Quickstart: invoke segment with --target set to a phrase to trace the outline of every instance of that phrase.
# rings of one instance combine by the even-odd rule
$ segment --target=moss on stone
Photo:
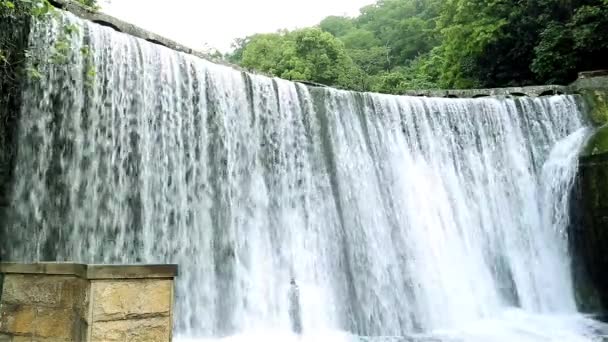
[[[608,124],[608,89],[596,90],[583,90],[581,93],[589,109],[590,118],[595,125],[602,126]]]
[[[583,156],[588,156],[597,155],[608,152],[608,125],[605,125],[598,130],[590,139],[585,148],[583,152]]]

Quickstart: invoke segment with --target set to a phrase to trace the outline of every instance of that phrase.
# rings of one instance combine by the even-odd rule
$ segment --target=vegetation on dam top
[[[359,17],[327,17],[316,27],[266,34],[258,34],[235,41],[235,51],[224,58],[249,70],[259,71],[287,79],[310,81],[353,90],[401,94],[410,89],[490,88],[548,84],[567,84],[573,81],[579,71],[607,68],[608,50],[608,0],[532,0],[520,1],[480,0],[379,0],[375,4],[362,8]]]

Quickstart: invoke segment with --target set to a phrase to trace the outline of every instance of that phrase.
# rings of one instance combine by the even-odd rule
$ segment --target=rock
[[[15,275],[6,278],[4,282],[4,291],[2,297],[2,302],[10,304],[38,304],[53,307],[58,307],[61,300],[61,287],[65,278],[59,277],[50,278],[48,277],[33,276]]]
[[[154,316],[169,316],[171,311],[172,283],[170,280],[139,280],[135,281],[129,280],[124,281],[94,281],[92,284],[93,320],[97,322],[102,321],[118,320],[144,318]]]
[[[59,338],[69,340],[72,338],[72,325],[75,319],[73,310],[68,309],[41,308],[43,307],[37,309],[36,316],[34,323],[34,335],[38,337],[47,338]]]
[[[608,124],[608,84],[605,84],[607,88],[602,90],[598,89],[592,90],[586,90],[580,91],[589,109],[590,117],[594,124],[601,126]]]
[[[604,153],[581,157],[578,175],[572,192],[570,213],[571,221],[569,232],[569,239],[572,255],[572,267],[576,290],[577,302],[581,310],[592,313],[601,313],[602,309],[608,308],[608,275],[605,271],[608,267],[608,258],[606,258],[606,246],[608,246],[608,229],[606,229],[608,222],[608,153]]]
[[[34,322],[36,314],[36,310],[33,306],[11,305],[2,304],[0,308],[0,334],[30,334],[34,332]]]
[[[169,341],[171,336],[171,326],[170,317],[153,318],[136,320],[125,320],[102,322],[96,323],[93,327],[91,341],[121,342],[125,341],[136,342],[161,342]]]
[[[586,157],[598,155],[608,152],[608,126],[604,126],[597,131],[589,140],[584,150],[582,155]]]

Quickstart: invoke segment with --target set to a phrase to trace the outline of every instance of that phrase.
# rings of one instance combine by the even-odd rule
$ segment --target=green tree
[[[329,16],[321,21],[319,26],[322,30],[331,34],[336,37],[340,37],[346,34],[355,28],[354,24],[352,19],[346,17],[338,16]]]
[[[329,85],[344,86],[354,85],[353,77],[349,76],[350,72],[357,72],[354,64],[346,52],[343,43],[332,35],[317,28],[309,28],[290,32],[286,32],[271,34],[263,34],[252,36],[248,41],[242,52],[242,65],[246,68],[293,80],[311,81]]]
[[[292,49],[291,44],[285,34],[277,33],[271,34],[259,34],[249,37],[246,44],[242,48],[242,52],[240,52],[242,56],[241,65],[248,69],[255,70],[277,76],[281,75],[283,71],[283,60],[286,49]]]
[[[605,67],[608,54],[608,19],[604,3],[593,5],[587,5],[577,8],[571,18],[565,23],[553,21],[542,31],[538,45],[534,49],[534,57],[531,68],[541,81],[552,83],[566,83],[575,79],[577,71],[588,70]]]
[[[442,87],[451,88],[451,87],[462,88],[478,86],[477,80],[471,77],[469,70],[475,57],[480,55],[489,44],[495,42],[500,36],[502,27],[508,23],[507,17],[509,7],[505,1],[499,0],[447,0],[443,6],[438,22],[438,29],[442,36],[442,42],[433,53],[442,55],[442,63],[439,67],[441,72],[439,83]]]
[[[531,68],[536,75],[541,78],[546,80],[550,83],[555,83],[563,79],[569,79],[572,74],[576,72],[577,57],[573,49],[574,43],[574,39],[571,31],[563,24],[552,22],[542,33],[540,37],[542,41],[534,48],[535,56]]]
[[[429,51],[437,44],[436,21],[441,2],[437,0],[380,0],[376,4],[364,7],[361,11],[361,16],[356,19],[357,25],[374,33],[381,45],[390,50],[389,57],[393,66],[404,66],[412,59]]]
[[[363,50],[372,49],[372,48],[382,46],[382,44],[379,39],[376,38],[373,32],[363,29],[354,29],[339,37],[340,41],[342,41],[347,49]]]
[[[232,49],[233,49],[232,53],[230,53],[226,55],[226,59],[230,62],[236,64],[240,64],[242,63],[243,55],[244,50],[250,41],[252,37],[247,37],[243,38],[239,38],[235,39],[231,45]]]
[[[250,37],[238,41],[232,60],[252,68],[283,77],[309,80],[356,89],[400,93],[407,89],[424,87],[460,88],[513,86],[553,82],[564,84],[573,81],[578,71],[608,67],[608,0],[379,0],[373,4],[362,8],[357,18],[332,16],[324,19],[318,26],[321,32],[302,30],[294,32],[282,32],[268,41]],[[245,62],[244,56],[248,49],[253,56]],[[295,39],[300,35],[306,39]]]

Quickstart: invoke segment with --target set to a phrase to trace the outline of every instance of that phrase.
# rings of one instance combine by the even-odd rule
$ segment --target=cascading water
[[[36,24],[31,35],[32,53],[37,61],[46,61],[62,33],[57,20],[79,27],[79,34],[68,37],[73,45],[66,64],[39,63],[40,78],[31,78],[24,90],[12,199],[3,226],[8,239],[1,244],[4,256],[17,261],[60,260],[113,263],[164,262],[180,264],[177,293],[176,334],[199,339],[243,334],[244,339],[281,337],[289,328],[288,284],[293,276],[300,285],[304,336],[313,336],[329,331],[349,331],[345,339],[409,336],[409,340],[433,336],[444,341],[599,341],[599,324],[576,314],[566,242],[568,194],[576,168],[577,152],[588,134],[576,96],[510,99],[436,99],[367,94],[308,87],[278,79],[246,74],[143,41],[68,15]],[[328,332],[327,341],[340,338]]]

